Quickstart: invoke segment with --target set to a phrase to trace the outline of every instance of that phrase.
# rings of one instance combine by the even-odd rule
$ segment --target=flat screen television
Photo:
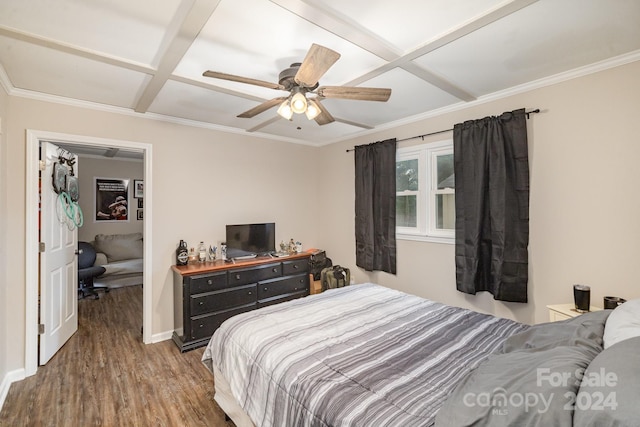
[[[260,223],[256,224],[249,224],[227,225],[226,230],[227,258],[233,258],[260,256],[266,255],[275,251],[275,223]]]

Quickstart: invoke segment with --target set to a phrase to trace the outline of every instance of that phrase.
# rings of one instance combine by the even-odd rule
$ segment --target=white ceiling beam
[[[250,132],[254,132],[259,130],[265,127],[282,119],[280,116],[276,115],[275,116],[250,128],[245,131]]]
[[[303,0],[269,0],[273,3],[309,22],[314,25],[318,26],[362,48],[387,61],[391,61],[399,57],[402,52],[373,33],[355,21],[315,2],[307,2]]]
[[[161,53],[157,69],[152,78],[146,86],[134,109],[137,113],[142,113],[146,112],[175,69],[178,64],[199,34],[219,4],[220,0],[194,0],[192,5],[176,31],[174,36],[167,41],[167,45],[165,51]]]
[[[388,62],[388,63],[352,81],[344,84],[350,86],[360,84],[389,70],[397,67],[399,63],[405,62],[403,53],[396,47],[389,44],[378,36],[355,21],[319,4],[313,3],[303,0],[270,0],[274,3],[304,19],[354,44]],[[421,71],[416,76],[461,99],[475,99],[475,97],[464,90],[445,80],[436,76],[418,66],[406,70],[410,72]]]
[[[400,67],[455,97],[468,102],[477,99],[474,95],[423,67],[411,61],[450,43],[487,25],[526,7],[539,0],[513,0],[502,3],[460,26],[437,37],[433,40],[412,51],[403,54],[394,47],[389,45],[376,35],[356,22],[340,15],[334,11],[315,4],[311,4],[306,0],[270,0],[306,20],[323,28],[387,61],[387,63],[345,84],[352,86],[359,85],[396,67]]]
[[[233,96],[239,97],[258,102],[263,102],[267,99],[250,94],[242,92],[235,90],[228,89],[214,84],[207,83],[187,77],[172,75],[168,79],[189,85],[198,87],[222,93]],[[278,96],[279,92],[273,92]]]
[[[375,128],[374,127],[374,126],[369,125],[349,120],[343,119],[336,117],[334,117],[335,121],[338,122],[345,124],[351,125],[357,127],[370,130]]]
[[[0,36],[4,36],[32,44],[92,60],[138,72],[152,74],[156,71],[148,65],[122,59],[117,57],[87,49],[80,48],[75,46],[39,36],[0,25]]]
[[[427,54],[460,38],[470,34],[483,27],[499,20],[532,4],[540,0],[512,0],[507,2],[504,2],[459,26],[454,28],[447,32],[440,35],[416,49],[403,55],[399,60],[408,62]]]

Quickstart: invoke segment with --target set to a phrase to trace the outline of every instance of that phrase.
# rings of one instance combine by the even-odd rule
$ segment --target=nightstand
[[[321,280],[314,280],[313,275],[314,274],[310,274],[309,276],[310,286],[310,294],[318,294],[322,292]]]
[[[575,308],[575,304],[558,304],[556,305],[547,305],[549,312],[549,318],[551,322],[564,320],[576,317],[581,314],[583,314],[582,312],[578,312]],[[590,311],[598,311],[603,309],[600,307],[590,306]]]

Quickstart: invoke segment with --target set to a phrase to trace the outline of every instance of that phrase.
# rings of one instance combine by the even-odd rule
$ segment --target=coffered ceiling
[[[11,95],[33,97],[234,132],[320,146],[379,129],[406,123],[446,111],[611,66],[640,59],[640,0],[278,0],[1,0],[0,5],[0,82]],[[201,76],[206,69],[277,83],[280,71],[303,60],[313,42],[340,53],[340,59],[319,79],[322,86],[388,87],[393,91],[388,102],[325,98],[322,103],[336,120],[323,126],[298,114],[289,122],[276,114],[277,106],[250,118],[238,118],[239,114],[273,98],[287,96],[285,91]]]

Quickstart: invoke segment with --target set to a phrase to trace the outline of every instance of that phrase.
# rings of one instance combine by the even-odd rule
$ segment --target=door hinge
[[[43,253],[44,251],[45,253],[45,242],[39,242],[39,252]]]
[[[39,170],[41,171],[45,171],[46,169],[46,161],[42,160],[39,160]]]
[[[38,327],[38,333],[40,334],[44,334],[45,332],[45,325],[43,324],[39,324]]]

